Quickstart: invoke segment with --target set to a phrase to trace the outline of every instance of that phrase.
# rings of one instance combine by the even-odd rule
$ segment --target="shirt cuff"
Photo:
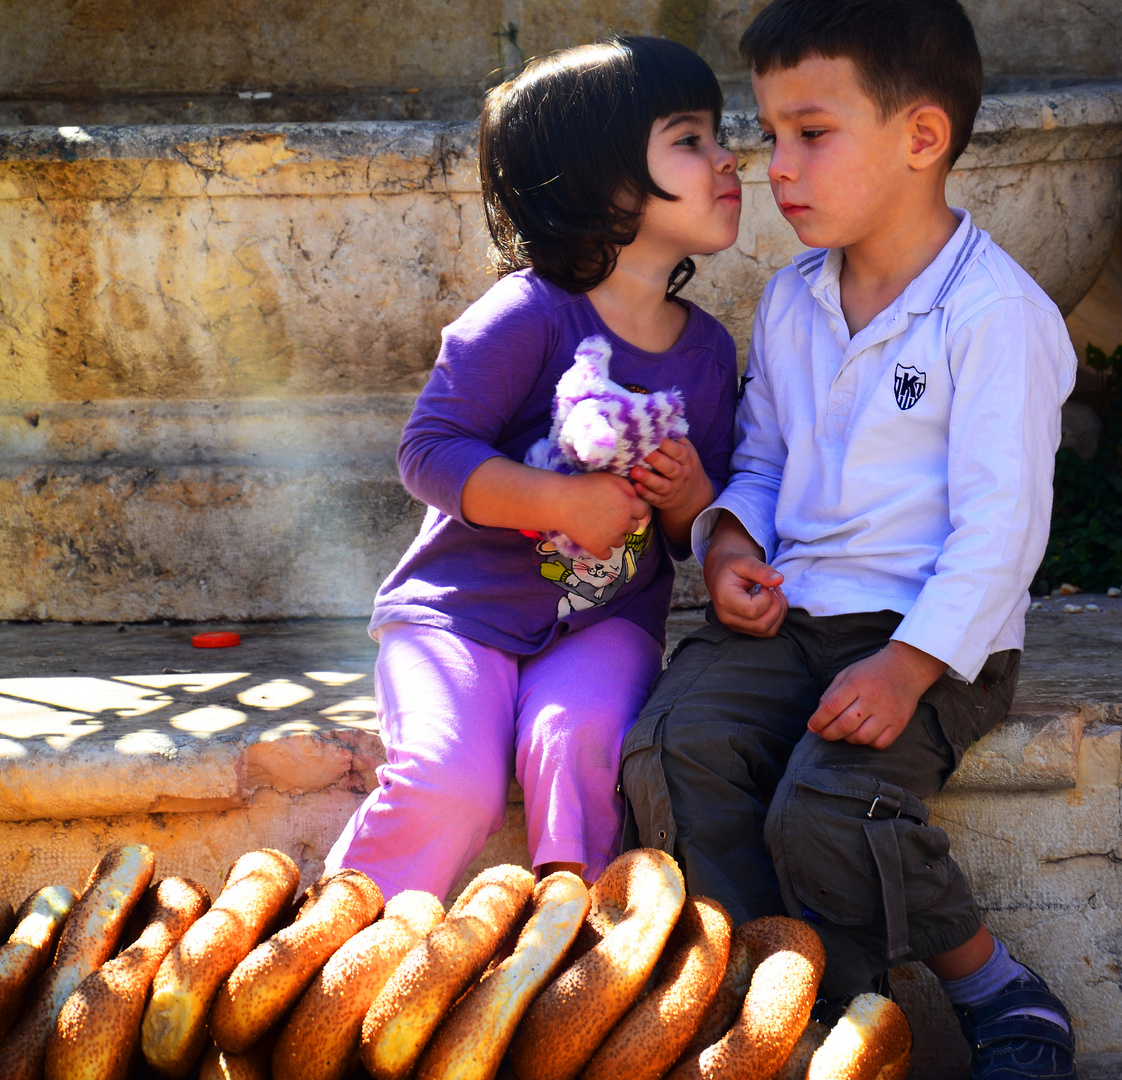
[[[990,653],[989,648],[971,635],[968,631],[954,625],[950,619],[942,620],[916,615],[914,606],[893,633],[892,639],[900,641],[924,652],[948,664],[948,675],[966,683],[972,683],[981,671]]]
[[[766,521],[729,487],[718,498],[695,519],[691,534],[691,543],[694,554],[700,564],[704,565],[705,556],[714,530],[722,510],[727,510],[739,521],[753,539],[764,550],[764,561],[770,563],[778,546],[773,522]]]

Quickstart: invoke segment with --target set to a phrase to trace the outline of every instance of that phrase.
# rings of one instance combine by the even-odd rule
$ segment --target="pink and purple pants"
[[[619,851],[623,806],[617,789],[622,741],[644,703],[661,665],[661,649],[653,637],[631,621],[616,616],[560,638],[539,653],[524,657],[432,627],[397,622],[383,627],[375,681],[387,763],[378,769],[380,786],[353,815],[326,859],[326,873],[346,866],[364,871],[376,881],[387,899],[404,889],[423,889],[445,898],[488,837],[502,827],[512,775],[523,787],[529,850],[534,867],[553,862],[581,863],[586,880],[593,881]]]

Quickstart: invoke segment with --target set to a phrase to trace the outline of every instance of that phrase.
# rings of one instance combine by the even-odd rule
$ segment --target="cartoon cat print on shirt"
[[[607,560],[601,560],[589,555],[570,557],[561,553],[550,540],[542,540],[536,546],[537,553],[545,558],[539,569],[543,577],[553,582],[566,593],[558,601],[557,618],[563,618],[573,613],[608,603],[625,583],[634,577],[638,562],[650,545],[651,531],[646,527],[642,532],[628,535],[624,546],[611,548],[611,557]]]

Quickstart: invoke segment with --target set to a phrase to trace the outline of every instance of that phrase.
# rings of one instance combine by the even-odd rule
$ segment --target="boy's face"
[[[901,200],[913,175],[908,164],[908,109],[882,122],[875,102],[860,88],[852,60],[809,57],[791,69],[774,69],[765,75],[752,74],[760,124],[773,146],[768,173],[775,202],[802,242],[809,247],[847,247],[869,239],[898,218]]]

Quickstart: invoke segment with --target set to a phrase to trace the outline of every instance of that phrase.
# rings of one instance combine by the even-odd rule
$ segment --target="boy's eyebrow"
[[[832,115],[831,110],[825,106],[812,104],[808,104],[787,110],[783,110],[778,113],[779,118],[786,120],[801,119],[809,116],[828,115]]]

